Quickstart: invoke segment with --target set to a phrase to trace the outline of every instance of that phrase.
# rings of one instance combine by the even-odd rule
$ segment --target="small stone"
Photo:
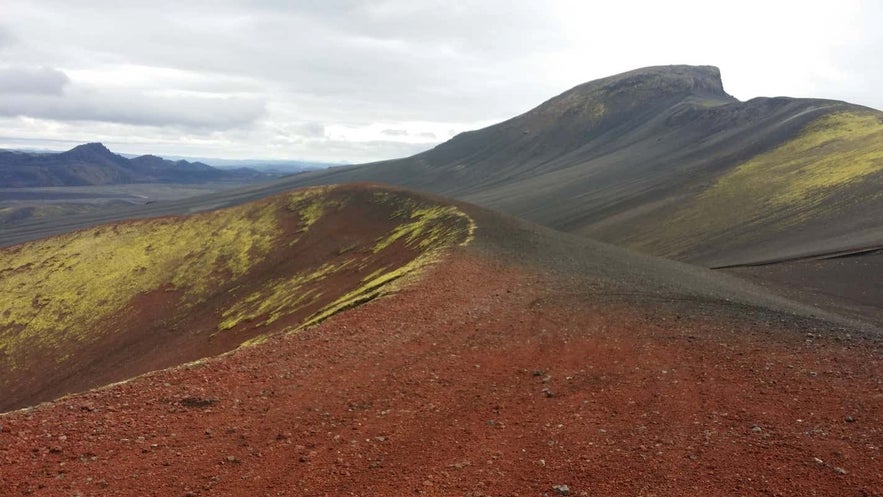
[[[570,495],[570,490],[568,485],[562,484],[552,485],[552,490],[557,494],[559,495],[566,496]]]
[[[843,475],[845,475],[849,473],[844,469],[840,467],[835,467],[833,468],[834,472]]]
[[[755,433],[760,433],[763,431],[761,427],[756,425],[752,426],[752,431]]]
[[[849,423],[853,423],[857,420],[852,416],[846,416],[845,418],[845,422]]]
[[[813,460],[815,463],[820,464],[824,464],[823,460],[817,457],[814,457]]]
[[[229,463],[239,463],[240,461],[239,459],[234,456],[230,455],[229,454],[226,458],[226,461]]]
[[[544,388],[542,391],[546,398],[550,398],[554,397],[554,393],[549,389],[548,388]]]

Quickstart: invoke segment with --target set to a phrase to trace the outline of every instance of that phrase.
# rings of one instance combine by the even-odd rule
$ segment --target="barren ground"
[[[481,251],[459,248],[408,288],[338,315],[313,328],[196,364],[149,374],[132,381],[0,416],[0,495],[334,495],[446,495],[529,496],[556,495],[553,485],[567,485],[570,495],[797,495],[852,496],[883,495],[883,366],[877,339],[832,333],[789,319],[755,319],[749,311],[741,320],[708,306],[684,315],[681,305],[602,302],[546,272],[514,265]]]

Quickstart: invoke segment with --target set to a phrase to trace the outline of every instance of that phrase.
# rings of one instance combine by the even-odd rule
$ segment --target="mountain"
[[[296,187],[366,181],[393,184],[449,196],[494,209],[550,227],[651,254],[711,268],[723,268],[797,299],[883,326],[883,287],[862,283],[863,275],[883,272],[883,195],[883,112],[839,101],[777,97],[739,101],[725,92],[719,69],[707,66],[662,66],[645,68],[582,84],[519,116],[484,129],[463,133],[429,151],[408,158],[299,174],[258,186],[119,213],[85,215],[57,223],[47,220],[9,229],[0,235],[0,243],[12,243],[127,216],[139,217],[183,213],[228,206]]]
[[[725,268],[797,299],[883,324],[883,286],[862,284],[863,274],[883,272],[883,195],[883,112],[839,101],[777,97],[738,101],[725,92],[717,67],[665,66],[640,69],[580,85],[517,117],[481,130],[464,133],[426,152],[403,159],[302,174],[280,181],[279,188],[358,181],[379,181],[447,195],[505,212],[546,226],[652,254],[713,268]]]
[[[223,171],[199,162],[171,161],[152,155],[146,155],[130,159],[114,153],[100,143],[88,143],[61,153],[26,153],[10,151],[0,151],[0,187],[34,187],[57,186],[108,185],[139,183],[194,183],[235,180],[240,181],[266,179],[274,176],[244,168]]]
[[[722,273],[653,257],[546,228],[465,203],[400,189],[363,184],[299,190],[194,215],[119,222],[0,249],[0,400],[5,406],[34,406],[0,415],[0,487],[10,495],[210,495],[403,495],[644,495],[713,495],[735,491],[747,495],[875,495],[881,493],[879,452],[869,444],[881,427],[879,336],[818,310],[782,298]]]
[[[382,181],[461,198],[558,229],[664,256],[712,267],[844,250],[883,243],[883,200],[878,194],[883,178],[883,112],[841,102],[814,99],[758,98],[741,103],[724,92],[718,69],[713,67],[665,66],[642,69],[580,85],[515,118],[481,130],[464,133],[428,151],[406,159],[312,173],[292,179],[291,185],[356,181]]]

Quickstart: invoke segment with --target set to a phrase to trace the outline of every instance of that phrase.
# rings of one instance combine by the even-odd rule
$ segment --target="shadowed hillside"
[[[468,241],[472,229],[470,219],[457,209],[413,195],[394,191],[352,187],[331,189],[317,188],[285,194],[242,206],[181,218],[163,218],[108,225],[0,250],[0,411],[31,404],[65,393],[121,380],[145,372],[228,351],[245,342],[317,322],[341,310],[371,299],[388,289],[391,282],[431,261],[438,249]]]

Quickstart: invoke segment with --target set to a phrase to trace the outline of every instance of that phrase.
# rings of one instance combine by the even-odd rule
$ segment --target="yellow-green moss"
[[[749,196],[774,205],[783,205],[801,203],[817,195],[883,170],[883,122],[877,114],[858,112],[842,112],[823,117],[809,124],[798,137],[771,151],[757,156],[718,180],[714,186],[702,195],[701,200],[710,201],[721,198],[741,196]]]
[[[264,319],[256,324],[261,326],[270,324],[283,316],[293,314],[300,310],[303,306],[311,304],[320,295],[317,289],[304,290],[306,284],[314,284],[326,278],[330,275],[349,266],[353,261],[349,260],[339,264],[324,264],[318,268],[305,274],[296,274],[291,277],[278,279],[269,282],[258,291],[251,294],[222,313],[223,320],[218,325],[219,330],[231,329],[244,321],[253,321],[260,317]]]
[[[169,287],[182,292],[184,306],[199,302],[220,282],[244,273],[271,248],[278,231],[275,206],[263,203],[197,215],[184,219],[159,219],[95,228],[27,244],[0,252],[0,345],[7,355],[15,356],[21,347],[45,349],[70,340],[88,341],[101,331],[97,325],[120,310],[136,295]]]
[[[115,330],[113,321],[138,295],[158,291],[176,291],[176,307],[172,312],[186,313],[188,309],[217,295],[239,300],[218,311],[218,332],[224,332],[244,323],[254,326],[268,326],[268,333],[281,331],[270,325],[323,299],[322,281],[347,270],[362,280],[307,318],[298,328],[318,322],[338,311],[391,290],[391,283],[433,261],[441,248],[470,241],[475,229],[473,221],[458,209],[395,194],[333,193],[334,187],[319,187],[291,193],[283,201],[261,202],[187,217],[148,220],[98,227],[0,251],[0,349],[9,367],[15,367],[17,357],[26,352],[39,352],[55,362],[70,356],[72,343],[85,344]],[[334,260],[320,260],[296,274],[276,274],[260,287],[246,291],[240,279],[282,243],[288,243],[291,257],[298,257],[298,241],[325,216],[362,195],[391,214],[396,228],[376,240],[368,239],[334,255]],[[413,251],[409,260],[377,270],[378,259],[398,241]],[[293,240],[280,240],[284,231],[297,233]],[[296,227],[279,225],[290,222],[293,212]]]
[[[677,210],[666,223],[650,226],[635,233],[632,247],[648,249],[654,253],[672,255],[687,247],[693,246],[699,237],[711,242],[715,236],[723,236],[734,227],[748,229],[758,223],[768,229],[780,229],[802,223],[821,214],[827,200],[841,189],[883,171],[883,125],[879,113],[868,111],[851,111],[826,115],[810,123],[793,139],[740,165],[721,177],[709,188]],[[778,219],[771,224],[773,213]]]
[[[379,238],[370,252],[375,256],[402,239],[407,247],[419,250],[415,257],[400,265],[380,268],[363,277],[359,284],[304,320],[300,325],[285,330],[294,331],[316,324],[341,311],[395,290],[396,286],[392,283],[406,276],[412,276],[437,259],[440,251],[449,246],[469,243],[474,235],[475,223],[470,217],[455,207],[424,203],[385,192],[379,192],[374,195],[374,201],[386,205],[394,201],[397,208],[392,218],[401,222],[387,236]],[[231,315],[252,319],[267,312],[272,307],[289,314],[298,310],[303,305],[276,304],[289,301],[301,304],[297,296],[303,287],[328,277],[335,272],[345,269],[363,270],[366,266],[363,261],[348,259],[343,265],[325,266],[304,277],[296,277],[271,288],[262,296],[263,302],[273,302],[263,306],[257,304],[258,299],[230,310]],[[267,337],[263,335],[250,340],[243,345],[252,345],[263,342]],[[234,319],[230,323],[242,322]]]

